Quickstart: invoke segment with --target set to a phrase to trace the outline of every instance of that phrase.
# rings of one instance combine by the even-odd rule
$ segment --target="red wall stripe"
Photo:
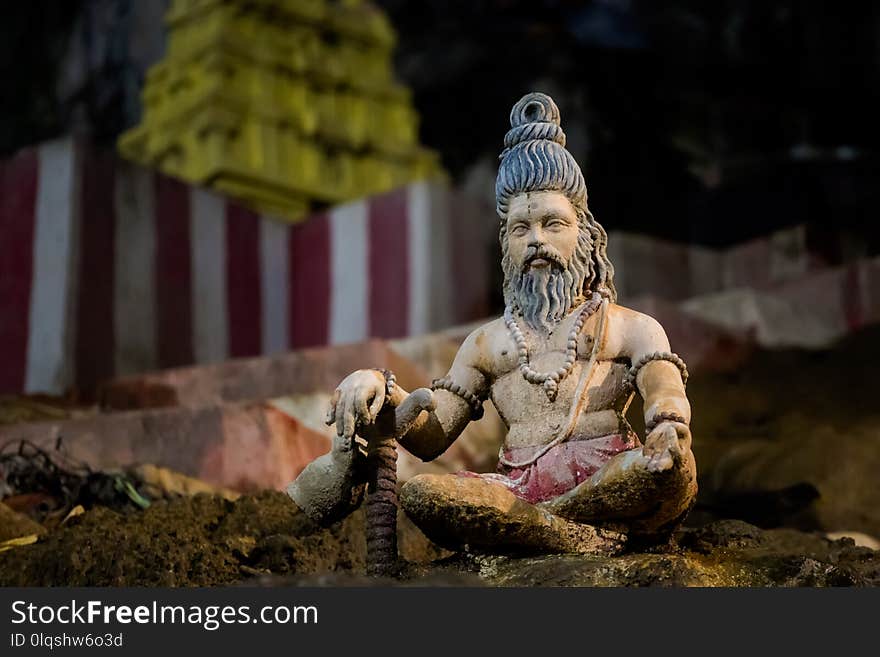
[[[229,334],[229,357],[234,358],[261,354],[262,326],[262,304],[260,284],[260,218],[255,212],[234,203],[226,203],[227,291]]]
[[[370,199],[368,229],[369,241],[368,253],[369,285],[369,336],[391,338],[405,336],[408,332],[409,271],[407,252],[408,246],[407,190],[404,188]]]
[[[156,174],[155,179],[156,258],[157,350],[160,367],[172,367],[194,363],[191,274],[190,187],[180,181]]]
[[[314,215],[304,223],[290,227],[289,268],[290,275],[289,294],[289,308],[290,346],[295,349],[305,347],[324,345],[328,343],[331,285],[330,258],[330,230],[329,217],[324,213]]]
[[[75,357],[78,390],[83,399],[94,399],[98,383],[113,375],[115,342],[113,302],[114,291],[115,183],[115,155],[112,151],[84,146],[82,156],[82,184],[80,198],[80,262],[77,301],[77,319]]]
[[[18,393],[25,387],[30,304],[33,269],[33,242],[35,233],[38,168],[38,155],[36,149],[27,149],[13,157],[0,162],[0,393]]]

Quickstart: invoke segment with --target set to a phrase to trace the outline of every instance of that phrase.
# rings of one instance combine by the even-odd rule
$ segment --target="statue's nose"
[[[543,233],[539,226],[534,226],[531,230],[529,234],[529,247],[536,249],[544,245]]]

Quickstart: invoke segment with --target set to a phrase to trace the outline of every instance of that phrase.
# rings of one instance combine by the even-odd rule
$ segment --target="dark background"
[[[440,151],[446,168],[457,182],[483,190],[490,182],[511,106],[526,90],[545,90],[558,100],[571,149],[585,170],[593,210],[606,228],[630,230],[719,247],[795,224],[808,223],[814,251],[831,250],[829,262],[880,252],[880,231],[875,220],[880,202],[877,118],[880,114],[880,3],[815,0],[664,0],[596,0],[588,3],[563,0],[380,0],[400,35],[395,62],[400,79],[412,89],[422,119],[422,142]],[[4,70],[0,148],[2,153],[67,132],[86,132],[107,143],[139,119],[138,89],[145,69],[162,54],[163,27],[149,16],[160,17],[166,0],[36,0],[4,3],[0,45]],[[71,49],[78,51],[77,73],[71,74]]]

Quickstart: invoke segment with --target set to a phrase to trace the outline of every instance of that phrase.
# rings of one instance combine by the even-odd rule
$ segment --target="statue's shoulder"
[[[612,343],[623,353],[639,354],[647,350],[668,350],[669,346],[665,331],[660,323],[655,318],[648,314],[616,304],[609,304],[609,318],[607,329],[608,334],[607,339]]]
[[[509,337],[503,318],[497,318],[477,327],[465,338],[459,350],[459,358],[473,363],[484,362],[498,352],[507,347]]]
[[[467,336],[462,345],[463,349],[466,346],[483,352],[495,345],[507,337],[507,329],[503,317],[500,317],[489,321],[477,327]]]
[[[612,302],[609,306],[609,317],[614,319],[622,323],[632,324],[636,324],[656,322],[654,318],[647,314]]]

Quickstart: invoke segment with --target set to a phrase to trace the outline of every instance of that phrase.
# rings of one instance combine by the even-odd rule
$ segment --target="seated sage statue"
[[[473,331],[462,344],[446,377],[433,381],[433,410],[422,411],[397,442],[425,462],[442,455],[470,422],[481,417],[483,401],[491,400],[508,429],[495,473],[418,474],[404,484],[400,492],[401,508],[428,537],[444,547],[482,551],[614,552],[627,543],[665,542],[690,510],[697,488],[689,425],[691,412],[685,391],[687,371],[681,359],[672,352],[663,328],[651,317],[616,304],[613,267],[606,253],[607,235],[588,209],[584,175],[566,147],[559,111],[552,98],[540,93],[529,93],[513,106],[495,187],[504,277],[505,314]],[[385,370],[359,370],[346,377],[336,389],[327,421],[337,427],[337,454],[349,454],[352,441],[380,430],[381,418],[409,396]],[[647,434],[642,444],[625,417],[636,392],[642,397]],[[359,484],[351,459],[339,457],[326,467],[322,476],[342,476],[331,468],[349,468],[346,492]],[[341,502],[321,501],[338,518],[340,505],[358,503],[354,494]]]

